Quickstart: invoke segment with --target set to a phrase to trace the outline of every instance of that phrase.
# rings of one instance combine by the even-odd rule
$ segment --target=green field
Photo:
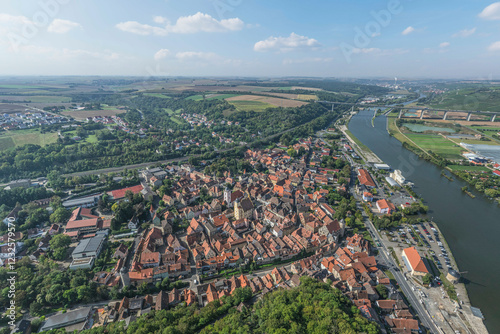
[[[40,145],[42,146],[50,144],[56,142],[58,137],[57,133],[49,133],[41,134],[38,130],[32,129],[27,130],[21,130],[9,131],[0,135],[0,150],[8,149],[14,147],[30,144]]]
[[[98,142],[98,140],[96,136],[97,135],[89,135],[86,139],[86,141],[90,143],[94,143]]]
[[[168,115],[173,116],[171,115],[176,115],[176,114],[178,115],[182,113],[183,109],[178,109],[175,111],[171,110],[173,109],[167,108],[163,108],[163,109]]]
[[[486,167],[482,166],[471,166],[453,165],[449,165],[451,166],[446,166],[448,167],[452,170],[464,171],[484,171],[488,172],[491,170]]]
[[[480,127],[472,126],[470,127],[473,129],[487,134],[490,133],[490,135],[492,131],[493,133],[497,132],[500,132],[500,127],[484,127],[478,126]]]
[[[184,122],[182,119],[181,119],[175,116],[171,116],[170,119],[174,122],[180,125],[185,123]]]
[[[461,159],[461,154],[464,150],[463,148],[455,144],[449,140],[438,135],[422,134],[406,134],[407,137],[413,141],[423,149],[427,151],[431,151],[447,159]]]
[[[273,108],[274,106],[270,104],[258,101],[231,101],[230,103],[235,106],[238,111],[253,111],[257,112],[264,111],[268,108]]]
[[[203,100],[203,95],[192,95],[194,96],[190,96],[186,98],[186,100],[190,100],[197,101]]]
[[[0,137],[0,151],[8,149],[15,147],[15,146],[14,142],[11,137]]]
[[[207,100],[210,100],[215,99],[220,100],[229,98],[237,96],[239,96],[242,94],[221,94],[217,96],[213,96],[207,97]]]
[[[145,93],[142,95],[147,96],[163,98],[171,99],[171,97],[160,93]]]
[[[25,100],[29,100],[33,103],[67,103],[71,102],[72,99],[70,97],[58,96],[30,96],[25,98],[27,99]]]

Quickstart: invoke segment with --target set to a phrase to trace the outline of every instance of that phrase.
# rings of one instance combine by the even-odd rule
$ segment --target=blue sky
[[[420,0],[355,1],[337,0],[296,1],[228,0],[145,0],[141,1],[121,0],[2,0],[0,7],[0,75],[90,75],[255,76],[384,77],[419,78],[455,78],[500,79],[500,2],[477,0]]]

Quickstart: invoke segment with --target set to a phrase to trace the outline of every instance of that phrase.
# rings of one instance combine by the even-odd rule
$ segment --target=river
[[[500,209],[497,204],[489,200],[479,193],[475,193],[476,198],[472,199],[460,190],[466,183],[456,178],[453,183],[441,176],[441,169],[433,164],[420,159],[413,153],[403,148],[399,141],[388,135],[386,128],[387,118],[382,116],[376,118],[372,128],[373,111],[365,110],[353,116],[349,124],[349,129],[359,140],[373,151],[380,158],[394,169],[400,169],[407,180],[415,184],[414,190],[423,197],[430,209],[428,214],[439,225],[440,229],[449,245],[459,268],[465,278],[471,282],[467,284],[468,294],[472,305],[480,308],[486,318],[485,323],[490,333],[500,333],[500,265],[498,265],[500,257]]]

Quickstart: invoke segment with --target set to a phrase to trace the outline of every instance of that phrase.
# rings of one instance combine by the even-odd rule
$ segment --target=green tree
[[[422,279],[423,284],[426,285],[430,285],[430,284],[432,280],[432,277],[428,272]]]
[[[387,299],[388,297],[388,291],[387,287],[381,284],[378,284],[376,287],[376,289],[382,300],[383,299]]]
[[[68,235],[62,234],[58,234],[51,239],[49,243],[52,251],[52,257],[56,260],[61,261],[65,259],[67,254],[67,250],[69,246],[71,243],[71,239]]]
[[[65,223],[71,216],[71,212],[63,207],[58,207],[50,216],[50,221],[53,223],[59,223],[57,224]]]

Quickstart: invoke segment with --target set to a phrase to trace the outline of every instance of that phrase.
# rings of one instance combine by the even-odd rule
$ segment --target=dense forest
[[[374,334],[379,333],[379,327],[361,316],[359,310],[340,291],[309,277],[302,277],[300,286],[289,290],[279,289],[266,295],[254,305],[249,304],[252,294],[249,288],[239,288],[230,296],[226,296],[219,300],[214,301],[202,308],[195,305],[189,306],[180,305],[171,310],[153,311],[141,317],[125,330],[123,322],[110,324],[106,326],[81,332],[83,334],[94,334],[103,333],[116,334],[120,333],[149,334],[153,333],[176,334],[203,333],[207,334],[224,333],[265,333],[269,334],[288,333],[347,333],[351,334],[360,333]],[[64,329],[50,331],[45,333],[55,334],[64,333]]]

